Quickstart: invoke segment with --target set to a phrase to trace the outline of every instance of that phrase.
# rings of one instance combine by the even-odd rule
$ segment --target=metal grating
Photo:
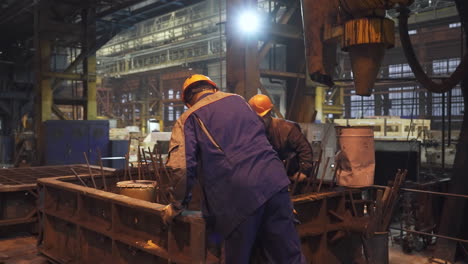
[[[65,165],[61,166],[34,167],[22,168],[14,168],[0,169],[0,186],[5,185],[14,186],[21,185],[36,184],[36,180],[40,178],[44,178],[66,176],[73,175],[71,168],[72,168],[79,174],[89,174],[89,170],[86,166],[78,165]],[[92,167],[92,172],[96,175],[100,175],[100,170]]]

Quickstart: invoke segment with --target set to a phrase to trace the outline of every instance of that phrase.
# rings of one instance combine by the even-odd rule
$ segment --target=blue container
[[[111,140],[109,146],[110,146],[109,151],[109,156],[112,157],[125,157],[125,156],[128,152],[128,147],[129,141],[127,140]],[[124,169],[125,164],[125,160],[123,159],[120,159],[116,160],[108,160],[103,164],[107,167],[109,167],[117,169]]]
[[[87,154],[90,164],[94,165],[98,164],[98,155],[97,150],[101,151],[102,156],[108,156],[109,140],[109,122],[106,120],[50,120],[43,123],[43,127],[44,165],[51,165],[81,164],[86,163],[83,152]]]

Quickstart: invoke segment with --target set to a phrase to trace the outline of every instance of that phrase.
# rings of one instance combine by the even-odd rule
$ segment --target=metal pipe
[[[72,167],[71,170],[74,174],[77,179],[81,182],[83,186],[88,187],[87,185],[76,172]]]
[[[103,168],[102,158],[100,149],[97,149],[99,161],[100,163],[101,174],[104,187],[104,190],[107,191],[107,185],[104,173]]]
[[[449,240],[455,241],[463,243],[468,243],[468,240],[461,239],[443,235],[435,234],[428,233],[419,231],[411,230],[410,230],[403,228],[390,227],[390,229],[392,229],[406,232],[411,233],[417,234],[434,237],[443,238]]]
[[[468,199],[468,195],[455,194],[451,193],[447,193],[431,191],[422,190],[407,188],[400,188],[400,190],[410,192],[422,193],[429,194],[437,195],[442,196],[452,197],[459,198],[463,198]],[[372,187],[381,188],[385,188],[386,186],[377,185],[373,185]]]
[[[89,172],[89,173],[91,177],[94,188],[97,189],[97,186],[95,182],[94,175],[93,176],[92,172],[89,162],[86,152],[83,152],[86,162]]]
[[[317,192],[320,192],[321,187],[323,182],[323,180],[326,174],[327,168],[328,170],[328,165],[330,158],[331,157],[327,157],[325,164],[325,167],[324,165],[322,175],[321,177],[318,188],[317,187]]]
[[[452,90],[454,89],[451,89],[448,93],[448,110],[447,108],[448,114],[448,136],[447,146],[449,146],[451,145],[451,141],[452,123]]]
[[[138,171],[137,169],[138,173],[138,180],[142,180],[141,173],[141,162],[140,145],[138,145],[137,150],[137,156],[138,162],[137,160]]]
[[[442,96],[442,157],[442,169],[445,169],[445,105],[446,107],[445,100],[445,93],[443,93]]]
[[[144,148],[141,149],[142,156],[144,160],[146,168],[145,166],[146,175],[144,176],[149,177],[150,173],[148,164]]]

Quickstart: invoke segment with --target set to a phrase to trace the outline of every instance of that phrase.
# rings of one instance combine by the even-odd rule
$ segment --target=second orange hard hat
[[[258,115],[262,117],[266,115],[269,111],[270,112],[273,107],[273,105],[269,97],[265,95],[261,94],[258,94],[254,96],[248,101],[249,104],[252,108]]]

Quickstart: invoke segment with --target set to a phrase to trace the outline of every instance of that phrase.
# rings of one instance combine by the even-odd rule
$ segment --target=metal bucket
[[[337,162],[338,168],[336,180],[338,185],[352,187],[362,187],[369,186],[374,184],[375,158],[373,127],[367,126],[360,126],[358,127],[336,127],[337,132],[338,144],[341,151],[337,156]]]
[[[366,238],[366,242],[367,252],[370,264],[389,264],[389,261],[388,232],[375,232],[373,236],[367,239]]]
[[[122,195],[151,202],[155,201],[156,194],[156,190],[157,182],[148,180],[136,180],[134,181],[122,181],[117,183],[118,193]]]

